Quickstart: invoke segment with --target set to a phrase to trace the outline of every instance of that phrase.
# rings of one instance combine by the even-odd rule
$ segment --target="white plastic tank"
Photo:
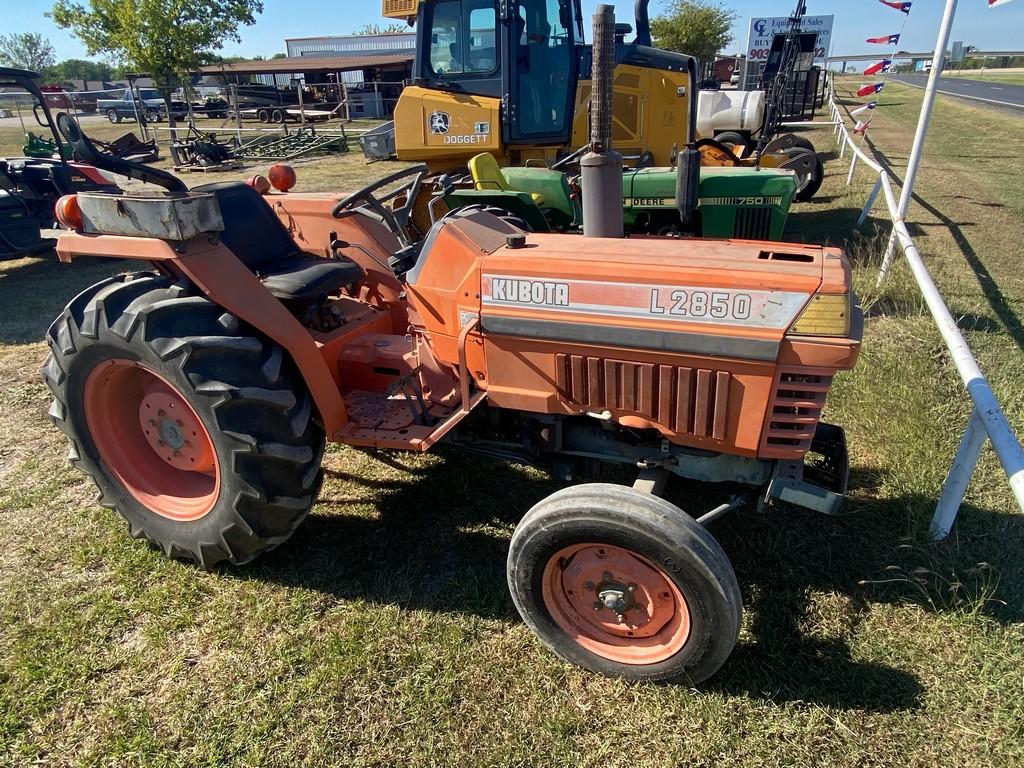
[[[765,95],[763,91],[711,90],[700,90],[698,101],[697,129],[700,137],[711,138],[716,134],[726,131],[737,131],[756,136],[759,132],[763,123],[765,110]]]

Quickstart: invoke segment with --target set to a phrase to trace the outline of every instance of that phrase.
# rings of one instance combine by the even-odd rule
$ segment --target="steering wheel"
[[[331,214],[337,218],[344,218],[364,206],[381,218],[404,245],[409,245],[406,229],[408,225],[420,190],[429,170],[427,164],[419,164],[382,178],[349,195],[335,205]],[[389,208],[384,204],[402,195],[406,194],[406,201],[401,207]],[[379,197],[374,194],[379,190],[409,178],[387,194]]]
[[[111,172],[144,182],[160,186],[172,192],[189,192],[185,183],[170,173],[138,163],[117,158],[100,150],[81,129],[76,120],[66,113],[60,112],[56,119],[58,129],[67,142],[73,147],[75,155],[80,161]]]
[[[550,166],[550,170],[559,170],[566,166],[570,165],[577,161],[585,154],[589,147],[589,144],[578,149],[566,156],[562,158]]]

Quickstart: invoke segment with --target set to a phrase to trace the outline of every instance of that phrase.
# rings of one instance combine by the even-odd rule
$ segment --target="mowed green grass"
[[[1024,69],[1015,68],[1007,71],[997,69],[975,70],[948,70],[943,73],[943,77],[951,77],[1020,85],[1024,85]]]
[[[745,619],[738,648],[721,672],[700,688],[626,685],[569,667],[545,651],[517,618],[504,584],[504,560],[511,531],[524,510],[559,486],[535,471],[451,453],[417,456],[332,449],[321,501],[291,542],[250,566],[202,572],[129,539],[115,514],[95,507],[92,487],[64,463],[65,442],[46,420],[47,393],[38,378],[45,327],[72,294],[125,265],[27,260],[0,265],[0,764],[97,766],[496,765],[547,766],[1007,766],[1024,764],[1024,575],[1020,558],[1024,529],[996,461],[987,450],[954,538],[937,548],[926,542],[927,522],[969,411],[964,389],[901,263],[883,289],[873,286],[885,231],[880,218],[852,229],[871,180],[866,174],[846,187],[846,163],[832,158],[818,200],[795,209],[792,238],[848,245],[869,318],[860,366],[837,380],[827,416],[847,428],[853,467],[848,515],[833,519],[792,510],[738,512],[714,524],[713,531],[733,560],[744,595]],[[1014,119],[941,98],[911,218],[928,263],[1019,431],[1024,425],[1021,243],[1024,173],[1012,160],[1024,150],[1024,136]],[[921,91],[891,84],[868,137],[900,176],[909,149]],[[299,189],[339,189],[389,171],[353,155],[299,166]],[[678,483],[670,498],[696,514],[730,491]],[[824,131],[814,136],[824,153],[831,147]]]

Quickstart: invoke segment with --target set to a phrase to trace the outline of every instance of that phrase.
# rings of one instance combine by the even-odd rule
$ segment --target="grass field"
[[[1024,85],[1024,69],[1016,68],[1004,70],[997,69],[975,70],[948,70],[943,72],[943,77],[951,77],[1020,85]]]
[[[852,489],[846,517],[826,518],[796,511],[737,512],[712,526],[735,564],[747,611],[738,648],[721,672],[697,691],[679,686],[630,686],[567,667],[542,649],[518,619],[504,585],[506,544],[518,516],[558,484],[530,470],[444,452],[422,457],[333,449],[320,502],[293,540],[251,566],[203,571],[164,558],[128,536],[119,518],[93,505],[93,488],[65,463],[66,444],[47,420],[48,395],[38,377],[45,328],[68,297],[125,265],[23,260],[0,267],[0,765],[149,766],[443,765],[590,766],[1008,766],[1024,764],[1024,529],[997,463],[987,450],[952,541],[935,548],[926,543],[927,522],[970,408],[964,390],[902,264],[884,289],[873,287],[885,228],[852,229],[871,180],[865,175],[846,187],[847,164],[833,159],[817,201],[795,209],[792,239],[847,244],[869,320],[860,367],[838,380],[827,416],[846,427],[852,455]],[[1019,432],[1024,431],[1022,217],[1024,213],[1024,137],[1019,120],[940,97],[910,219],[928,263]],[[868,141],[899,178],[906,161],[922,91],[890,83]],[[384,174],[388,166],[366,166],[355,155],[299,166],[299,189],[335,188]],[[723,493],[679,483],[669,497],[694,513]],[[814,138],[829,151],[825,132]]]

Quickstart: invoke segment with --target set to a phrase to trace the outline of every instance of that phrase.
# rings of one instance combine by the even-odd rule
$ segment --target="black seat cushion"
[[[303,303],[316,301],[361,279],[364,273],[361,267],[346,258],[330,261],[304,255],[278,217],[258,192],[242,182],[218,182],[195,187],[192,191],[211,193],[217,197],[225,227],[220,237],[225,246],[260,278],[271,293],[282,300]]]
[[[274,272],[262,276],[262,282],[272,294],[282,300],[300,303],[310,303],[326,297],[341,287],[352,285],[364,276],[363,269],[357,264],[349,260],[331,260],[307,257],[296,255],[275,266]]]

